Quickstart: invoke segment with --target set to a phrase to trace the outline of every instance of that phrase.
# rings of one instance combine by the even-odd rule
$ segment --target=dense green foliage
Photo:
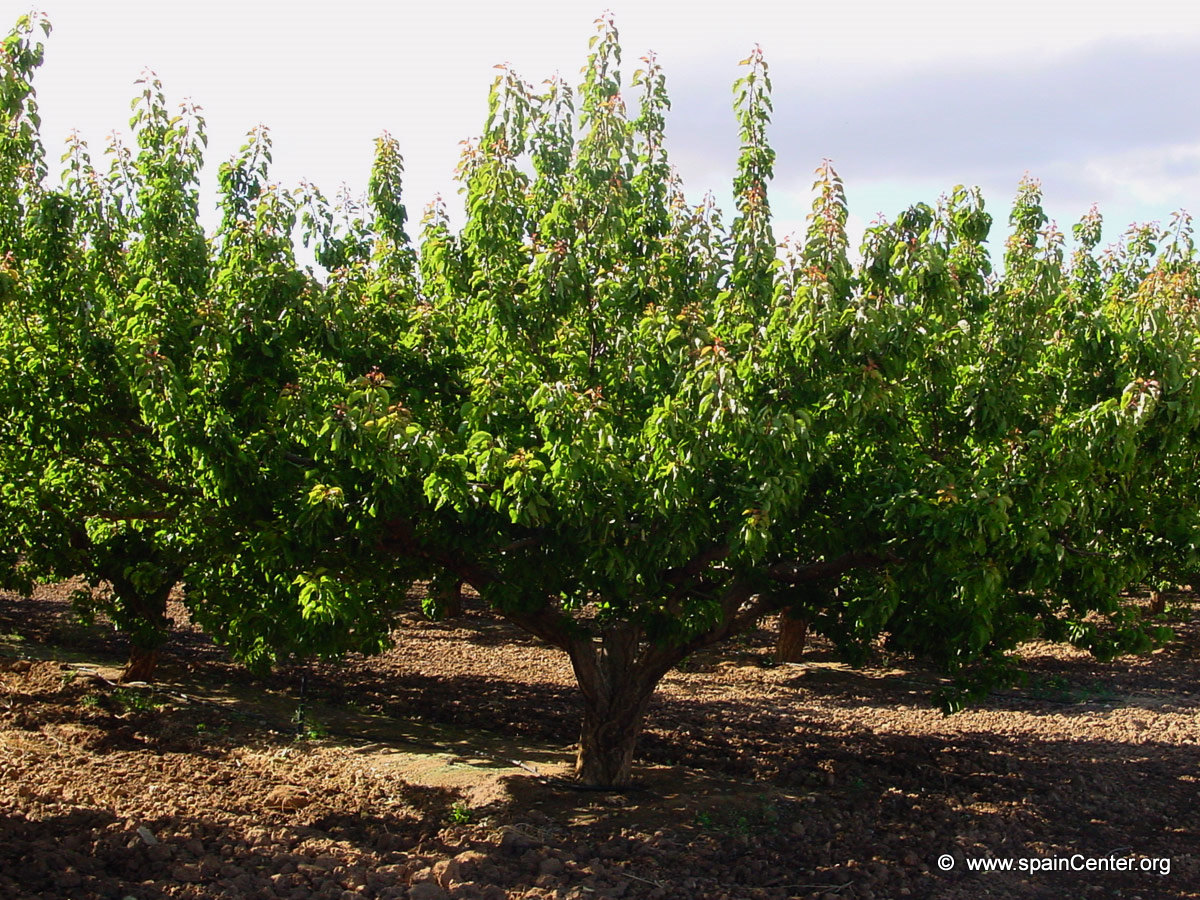
[[[296,265],[291,234],[302,217],[316,234],[331,232],[334,218],[319,193],[292,194],[267,181],[270,147],[266,134],[254,132],[239,156],[219,168],[222,222],[210,241],[199,224],[199,176],[205,139],[203,120],[193,107],[171,117],[157,81],[146,76],[131,122],[137,149],[111,144],[108,172],[97,172],[81,139],[71,138],[62,188],[47,188],[30,77],[43,52],[28,39],[37,22],[25,21],[6,44],[6,163],[1,395],[7,414],[2,427],[6,581],[26,589],[34,579],[82,576],[102,591],[78,593],[84,611],[102,610],[133,640],[130,677],[150,676],[154,650],[164,641],[166,592],[183,580],[197,616],[252,664],[295,652],[377,649],[388,629],[378,615],[347,603],[318,623],[295,603],[298,565],[278,533],[291,531],[306,510],[308,461],[297,455],[277,426],[278,408],[308,365],[334,379],[342,369],[360,374],[372,363],[418,371],[393,338],[408,322],[379,279],[321,286]],[[393,142],[382,140],[377,179],[381,196],[393,190],[399,160]],[[359,583],[375,597],[394,575],[389,568]]]
[[[222,226],[206,241],[195,210],[204,125],[193,110],[173,119],[152,80],[135,108],[136,153],[113,147],[111,171],[97,175],[76,140],[61,190],[47,187],[29,78],[41,55],[25,20],[4,45],[3,250],[3,530],[13,578],[83,575],[117,586],[108,608],[129,631],[146,625],[135,594],[182,580],[194,616],[248,662],[382,646],[403,589],[417,580],[474,586],[489,607],[570,654],[586,707],[578,771],[588,783],[624,784],[650,693],[664,673],[690,653],[785,609],[801,614],[858,660],[883,636],[890,649],[929,657],[960,678],[949,705],[1003,677],[1023,639],[1069,640],[1104,657],[1149,649],[1165,632],[1120,601],[1130,584],[1175,581],[1196,570],[1200,535],[1200,342],[1197,263],[1189,218],[1132,229],[1118,245],[1099,253],[1100,216],[1092,211],[1075,228],[1073,254],[1042,211],[1036,182],[1020,185],[1000,273],[983,246],[993,221],[977,191],[962,188],[869,228],[858,265],[849,260],[843,185],[829,163],[820,166],[807,234],[778,246],[770,221],[770,77],[757,50],[734,88],[741,140],[730,225],[709,201],[690,206],[665,154],[665,77],[652,56],[634,76],[638,113],[626,114],[615,28],[601,19],[579,91],[553,79],[538,91],[504,69],[493,84],[488,121],[459,164],[468,215],[456,234],[441,208],[431,207],[416,246],[408,237],[397,142],[381,137],[365,206],[331,206],[311,187],[290,193],[268,182],[269,144],[260,133],[220,173]],[[328,278],[297,266],[291,234],[302,225]]]

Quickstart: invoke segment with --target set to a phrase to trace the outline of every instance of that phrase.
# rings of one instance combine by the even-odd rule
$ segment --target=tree
[[[222,543],[189,571],[189,596],[194,618],[244,662],[261,669],[291,657],[382,650],[409,585],[435,574],[426,560],[380,556],[369,522],[406,507],[413,499],[402,490],[372,496],[373,485],[388,477],[392,462],[369,454],[361,442],[364,433],[383,439],[397,436],[416,414],[433,423],[455,388],[454,349],[439,318],[417,294],[416,258],[405,232],[407,213],[399,198],[402,167],[395,140],[385,134],[378,141],[365,209],[345,198],[333,208],[312,185],[293,196],[268,183],[269,149],[248,145],[241,158],[222,169],[226,216],[218,240],[215,298],[222,313],[213,324],[211,362],[193,368],[192,377],[201,394],[222,396],[222,408],[204,423],[204,456],[195,455],[196,443],[179,442],[175,459],[196,468],[207,508],[221,510]],[[324,284],[298,272],[290,240],[299,218],[320,264],[330,271]]]
[[[652,56],[633,79],[640,91],[638,116],[624,114],[616,28],[601,19],[579,94],[579,132],[572,93],[557,80],[536,92],[505,68],[494,82],[485,130],[462,157],[468,220],[456,236],[438,216],[428,220],[421,247],[421,291],[451,330],[461,354],[463,392],[433,414],[380,428],[372,393],[356,388],[343,415],[326,420],[365,461],[328,470],[350,530],[376,534],[379,550],[426,563],[474,586],[492,609],[569,654],[585,705],[576,773],[591,785],[628,785],[636,739],[657,681],[687,655],[748,628],[771,611],[793,610],[858,660],[881,635],[897,650],[922,654],[959,677],[950,708],[1011,673],[1010,650],[1034,635],[1071,640],[1103,656],[1147,648],[1163,635],[1121,606],[1120,591],[1170,559],[1196,557],[1195,503],[1166,520],[1145,468],[1162,466],[1161,483],[1182,484],[1191,456],[1164,449],[1197,446],[1195,258],[1181,243],[1154,270],[1178,273],[1169,292],[1147,275],[1144,253],[1095,274],[1086,234],[1074,268],[1064,264],[1061,237],[1045,220],[1035,182],[1021,185],[1001,275],[993,274],[983,243],[992,222],[977,192],[957,188],[934,208],[920,203],[868,233],[861,267],[848,262],[843,185],[828,163],[819,168],[815,208],[802,246],[777,254],[766,191],[774,159],[765,136],[770,110],[768,69],[756,49],[734,89],[742,143],[734,189],[738,212],[727,232],[711,202],[689,207],[665,157],[665,78]],[[374,480],[353,490],[343,479],[368,471]]]
[[[103,612],[131,641],[125,680],[149,680],[167,636],[166,602],[171,589],[184,586],[191,611],[251,663],[263,664],[296,653],[378,648],[382,627],[357,629],[341,618],[314,620],[297,612],[295,574],[246,559],[271,556],[280,546],[274,535],[299,516],[307,489],[308,467],[270,428],[282,398],[295,389],[300,365],[391,363],[403,355],[391,345],[390,300],[363,298],[354,282],[325,289],[297,267],[291,238],[303,205],[318,209],[324,201],[314,191],[296,195],[267,181],[271,144],[265,130],[255,130],[237,157],[219,168],[222,223],[210,242],[199,223],[198,180],[205,140],[203,117],[188,103],[173,117],[154,75],[143,76],[132,122],[136,152],[113,141],[108,173],[97,172],[82,139],[70,140],[62,188],[48,188],[31,78],[44,51],[30,36],[46,20],[23,17],[4,45],[4,267],[0,314],[3,361],[0,395],[10,413],[0,425],[0,465],[6,584],[28,590],[34,581],[82,576],[91,584],[74,597],[84,612]],[[399,165],[393,142],[383,140],[376,175],[383,197]],[[387,272],[402,264],[403,249],[388,254]],[[406,241],[401,230],[387,241]]]
[[[4,355],[3,404],[11,413],[2,426],[0,465],[5,487],[3,518],[10,557],[6,581],[27,589],[34,579],[84,575],[95,589],[107,582],[107,594],[78,593],[76,599],[91,608],[101,607],[132,641],[125,679],[149,678],[166,632],[166,599],[187,565],[186,533],[177,526],[191,513],[196,492],[163,454],[161,438],[147,425],[146,414],[185,347],[181,345],[191,305],[207,279],[204,237],[196,222],[196,181],[204,123],[193,108],[169,122],[154,82],[147,80],[134,118],[140,148],[137,156],[114,145],[112,169],[106,178],[95,173],[83,142],[74,137],[66,153],[67,179],[63,190],[48,189],[31,77],[44,52],[30,37],[37,27],[49,33],[48,21],[24,16],[4,43],[2,79],[5,95],[3,127],[5,289],[0,327]]]

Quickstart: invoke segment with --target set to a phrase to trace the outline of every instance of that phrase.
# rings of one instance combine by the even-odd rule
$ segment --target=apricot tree
[[[383,414],[397,394],[361,381],[315,432],[323,467],[312,515],[334,499],[347,529],[374,535],[379,551],[428,562],[448,580],[470,582],[493,609],[569,654],[585,703],[577,775],[589,785],[625,786],[649,699],[662,676],[689,654],[750,627],[772,611],[793,610],[857,659],[882,635],[892,648],[931,658],[960,679],[945,701],[951,707],[1010,673],[1013,647],[1036,635],[1072,641],[1103,656],[1147,648],[1165,634],[1121,605],[1122,589],[1196,553],[1197,394],[1196,263],[1185,221],[1161,253],[1138,235],[1097,261],[1097,219],[1084,219],[1070,264],[1032,181],[1021,184],[1001,274],[993,273],[983,243],[992,222],[977,191],[956,188],[935,206],[919,204],[868,231],[860,265],[849,262],[842,183],[828,164],[820,167],[811,225],[799,246],[776,244],[767,193],[775,157],[765,137],[771,109],[767,66],[755,50],[734,90],[742,146],[734,186],[738,213],[727,228],[710,202],[690,206],[666,158],[664,74],[650,56],[634,77],[638,113],[628,117],[618,72],[620,52],[613,23],[601,19],[578,96],[556,79],[536,91],[506,69],[495,79],[484,134],[467,148],[460,167],[468,218],[458,234],[436,213],[427,220],[420,247],[421,293],[461,353],[461,392],[427,413]],[[1184,500],[1174,513],[1164,509],[1166,485]],[[342,588],[326,573],[331,604]]]
[[[371,364],[414,369],[392,335],[405,327],[406,314],[381,279],[318,284],[294,259],[293,232],[302,216],[325,240],[323,261],[343,272],[354,251],[343,239],[334,255],[333,216],[316,190],[286,191],[266,178],[272,149],[266,131],[255,130],[237,157],[219,167],[220,225],[210,238],[199,223],[199,178],[205,142],[204,119],[190,103],[173,116],[154,75],[143,76],[134,106],[132,149],[113,140],[107,172],[94,167],[85,142],[71,137],[61,188],[49,186],[32,81],[44,48],[32,38],[46,20],[23,16],[3,46],[2,173],[0,309],[1,396],[6,415],[0,425],[1,524],[6,584],[28,590],[34,581],[79,576],[91,584],[75,596],[84,611],[102,611],[132,642],[125,679],[150,679],[167,632],[166,597],[174,587],[183,588],[194,615],[250,662],[266,663],[293,653],[377,648],[387,626],[367,627],[368,612],[344,607],[342,618],[308,619],[301,614],[287,560],[273,566],[277,532],[302,514],[308,489],[304,459],[272,429],[279,403],[297,386],[301,366],[316,366],[331,377],[345,367],[364,372]],[[399,158],[393,141],[381,139],[375,177],[375,223],[403,221],[398,193]],[[406,250],[398,248],[381,270],[398,285]]]

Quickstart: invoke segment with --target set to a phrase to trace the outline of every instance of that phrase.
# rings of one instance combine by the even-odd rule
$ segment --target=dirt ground
[[[936,676],[903,663],[856,670],[837,664],[819,641],[801,665],[772,666],[768,630],[690,661],[666,678],[638,754],[638,786],[624,795],[581,791],[566,783],[579,716],[570,669],[562,654],[473,609],[456,622],[430,623],[413,614],[383,657],[293,668],[256,680],[185,624],[179,625],[154,686],[116,686],[123,645],[108,629],[74,620],[61,585],[26,599],[0,593],[0,898],[251,900],[481,900],[623,898],[698,900],[784,900],[788,898],[1200,898],[1200,597],[1170,597],[1178,639],[1153,656],[1102,664],[1068,649],[1036,645],[1024,649],[1032,675],[1027,685],[948,718],[929,705]],[[1012,860],[1013,871],[973,871],[973,860]]]

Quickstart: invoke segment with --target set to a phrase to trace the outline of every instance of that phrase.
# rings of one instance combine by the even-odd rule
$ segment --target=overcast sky
[[[771,68],[776,112],[770,135],[778,156],[772,196],[779,236],[802,228],[811,200],[812,170],[828,156],[845,181],[854,232],[880,212],[891,218],[914,201],[931,202],[958,183],[981,186],[1001,237],[1018,181],[1026,171],[1042,181],[1048,213],[1065,232],[1095,201],[1105,217],[1104,241],[1114,240],[1133,221],[1162,220],[1179,207],[1200,214],[1200,122],[1195,94],[1200,78],[1200,7],[1191,0],[1144,0],[1126,4],[1049,0],[847,0],[814,2],[611,0],[623,48],[626,80],[648,49],[658,53],[673,105],[667,124],[669,148],[693,200],[711,187],[726,211],[738,143],[730,97],[738,62],[758,42]],[[412,218],[439,192],[454,212],[461,204],[452,177],[461,141],[481,130],[494,64],[507,62],[534,84],[557,71],[576,84],[603,0],[321,2],[112,0],[41,0],[54,28],[36,85],[52,161],[72,127],[82,132],[99,160],[106,133],[126,130],[135,81],[144,67],[156,71],[172,104],[188,96],[204,108],[210,136],[206,204],[212,206],[215,164],[235,153],[249,128],[264,122],[274,137],[275,178],[288,185],[307,178],[331,196],[343,182],[355,192],[364,190],[375,138],[385,128],[399,139],[407,163],[406,199]],[[9,3],[8,28],[21,9]]]

